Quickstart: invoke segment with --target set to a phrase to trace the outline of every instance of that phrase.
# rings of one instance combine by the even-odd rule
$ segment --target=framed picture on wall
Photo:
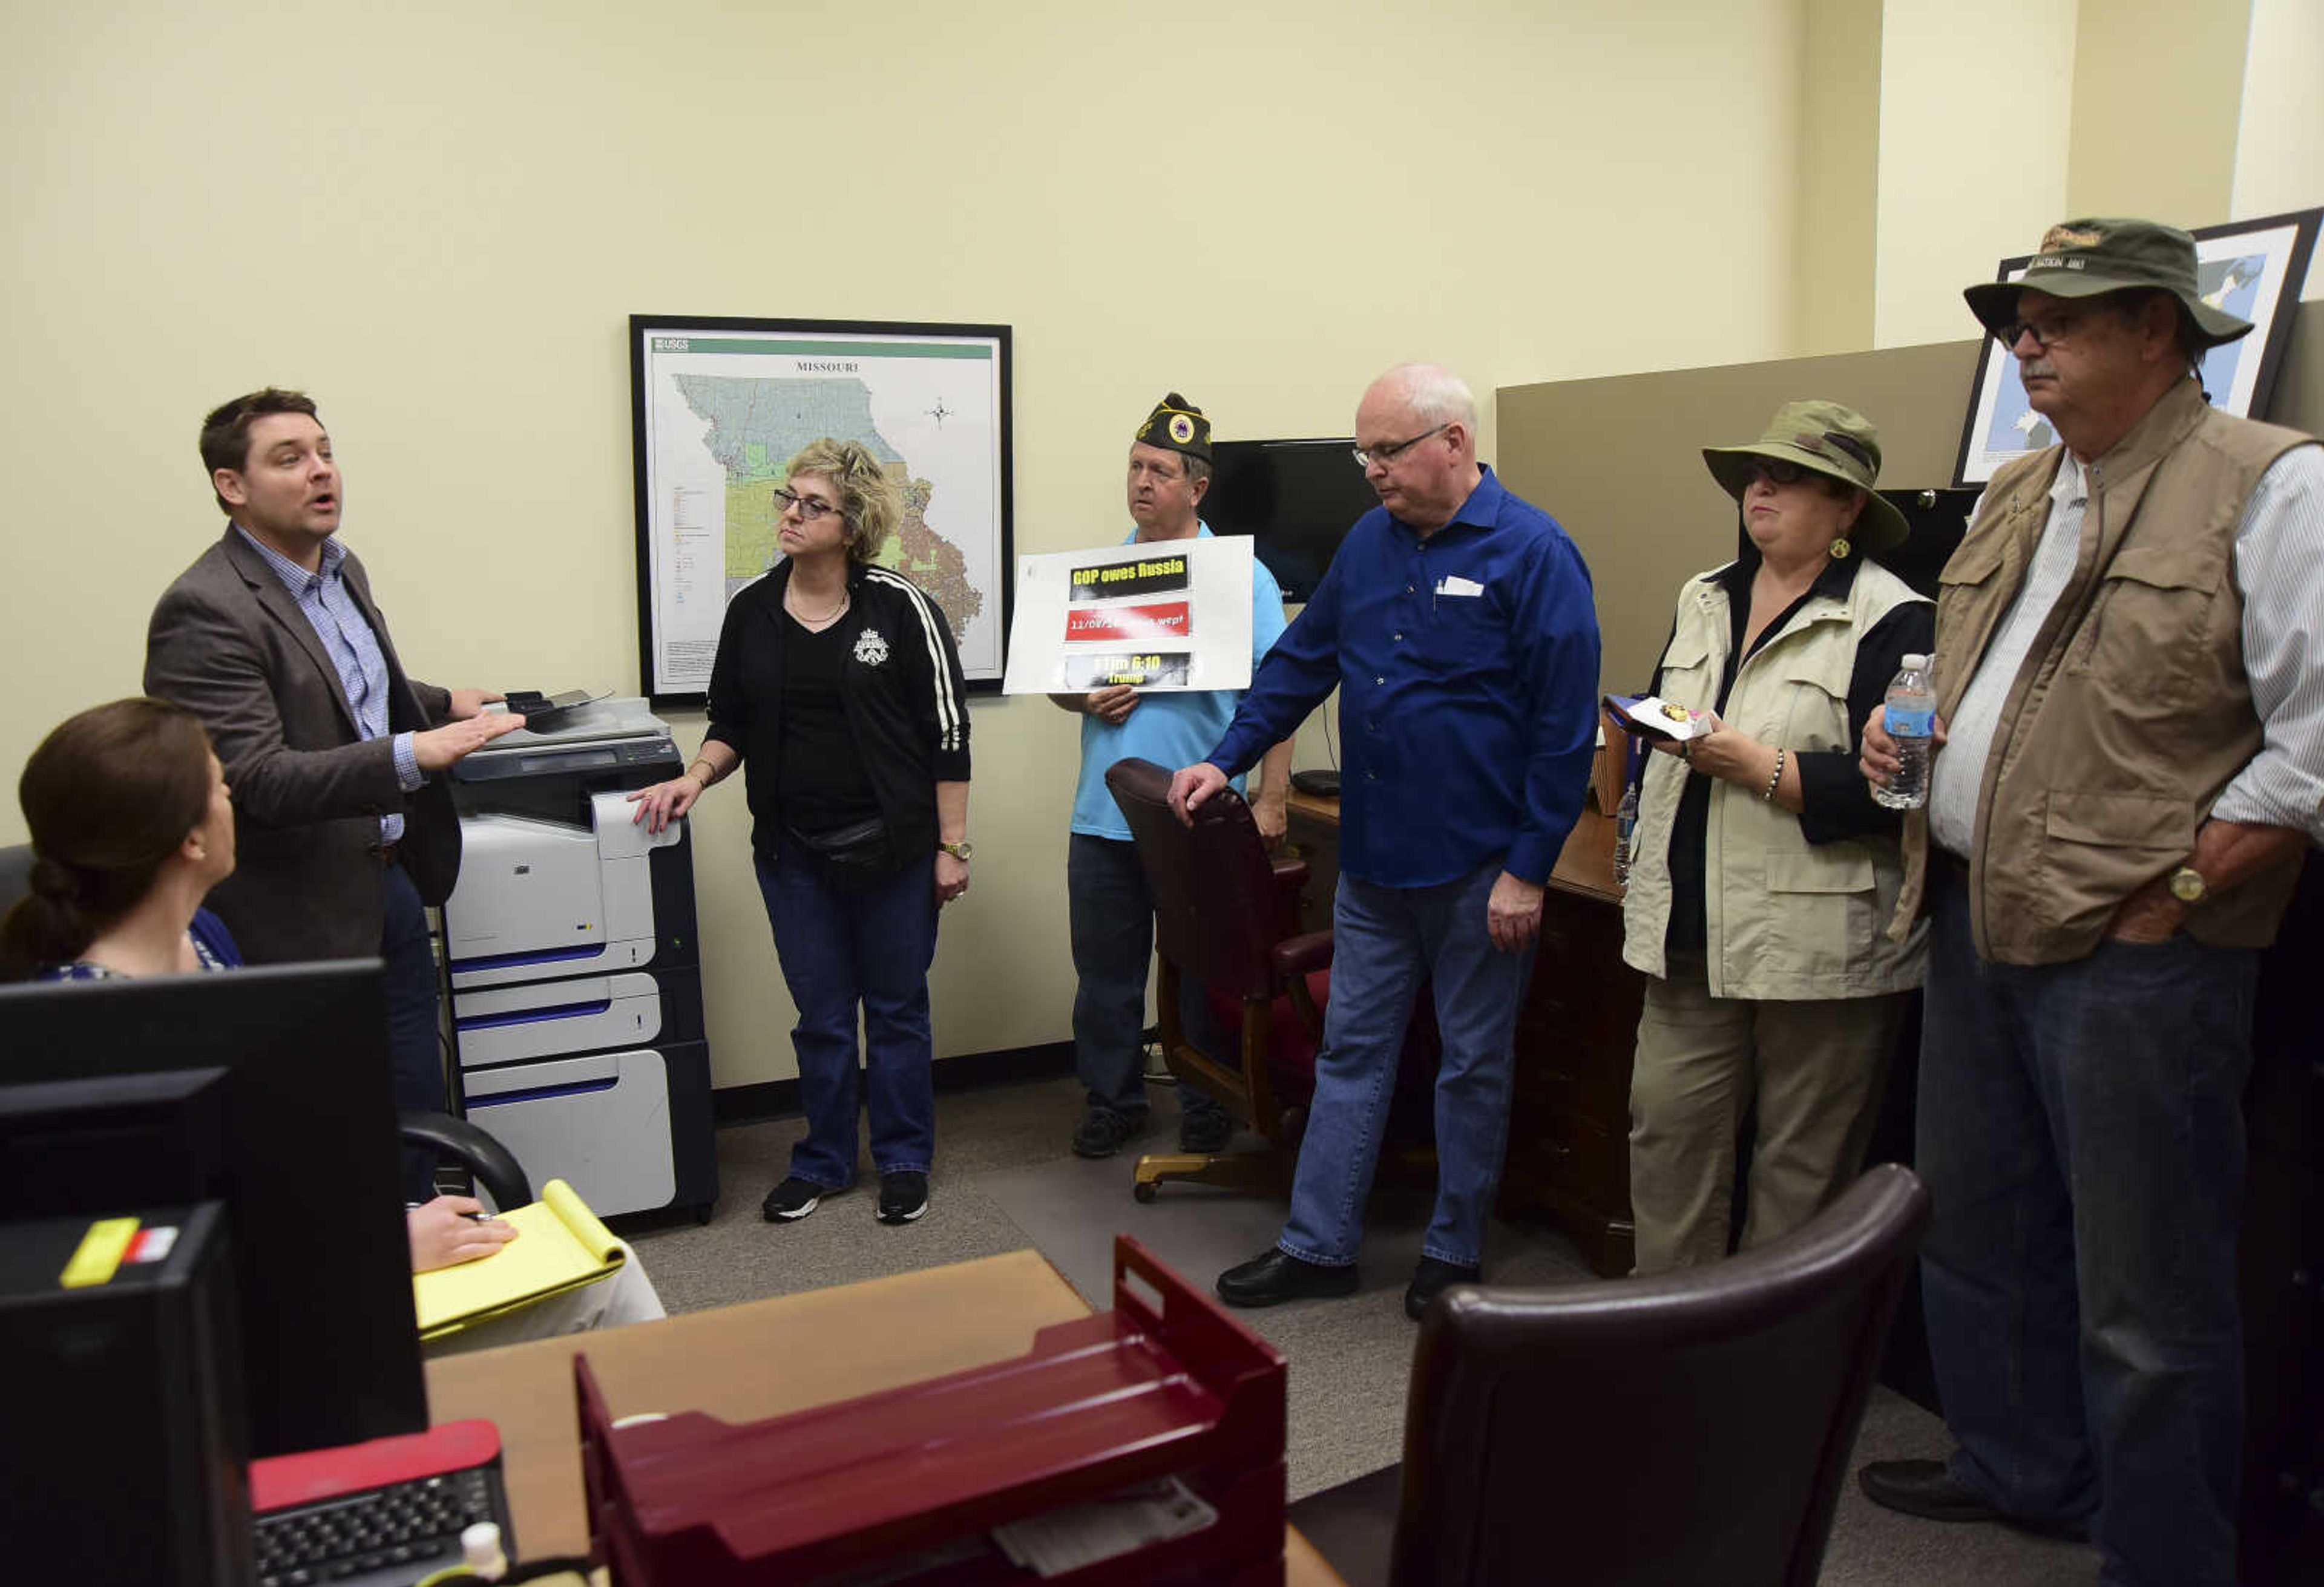
[[[2236,417],[2264,417],[2324,210],[2310,210],[2196,230],[2198,291],[2211,306],[2254,324],[2250,335],[2209,351],[2200,369],[2204,390],[2213,405]],[[1991,335],[1985,336],[1956,471],[1956,485],[1982,484],[2014,457],[2045,449],[2057,439],[2046,419],[2031,407],[2013,356]],[[2006,282],[2022,279],[2033,255],[2002,260],[1996,279]]]
[[[641,685],[656,707],[702,703],[727,601],[778,561],[776,490],[787,482],[786,463],[808,443],[823,437],[859,441],[882,461],[905,491],[904,519],[877,559],[926,589],[947,616],[971,691],[999,692],[1004,672],[1013,564],[1010,427],[1010,329],[1008,326],[737,318],[637,315],[629,317]]]

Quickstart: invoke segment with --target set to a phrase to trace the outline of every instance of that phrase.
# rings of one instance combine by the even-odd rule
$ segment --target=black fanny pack
[[[835,879],[865,883],[890,876],[900,866],[883,818],[876,817],[816,834],[790,828],[791,835],[818,860]]]

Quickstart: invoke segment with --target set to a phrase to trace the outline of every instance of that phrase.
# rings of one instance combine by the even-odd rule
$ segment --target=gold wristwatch
[[[2190,866],[2182,865],[2170,874],[2167,885],[2170,892],[2178,900],[2190,905],[2200,904],[2208,895],[2208,886],[2204,876]]]
[[[970,862],[973,855],[973,843],[964,839],[956,843],[940,842],[937,847],[939,850],[964,863]]]

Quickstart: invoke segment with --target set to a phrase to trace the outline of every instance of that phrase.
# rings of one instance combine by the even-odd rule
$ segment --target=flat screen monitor
[[[1216,441],[1213,447],[1213,479],[1201,506],[1201,516],[1215,533],[1250,535],[1254,554],[1276,578],[1287,602],[1310,599],[1344,536],[1359,517],[1379,505],[1379,500],[1352,455],[1352,438]]]
[[[401,1198],[380,961],[360,959],[195,975],[0,986],[0,1202],[13,1217],[106,1214],[146,1204],[217,1199],[226,1204],[231,1235],[252,1454],[263,1457],[422,1430],[429,1425]],[[186,1073],[184,1081],[124,1085],[124,1078]]]

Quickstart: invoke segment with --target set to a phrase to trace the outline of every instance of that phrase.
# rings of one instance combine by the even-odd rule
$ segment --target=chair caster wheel
[[[1138,1182],[1133,1185],[1133,1197],[1139,1203],[1150,1203],[1155,1200],[1158,1192],[1158,1184],[1151,1182]]]

